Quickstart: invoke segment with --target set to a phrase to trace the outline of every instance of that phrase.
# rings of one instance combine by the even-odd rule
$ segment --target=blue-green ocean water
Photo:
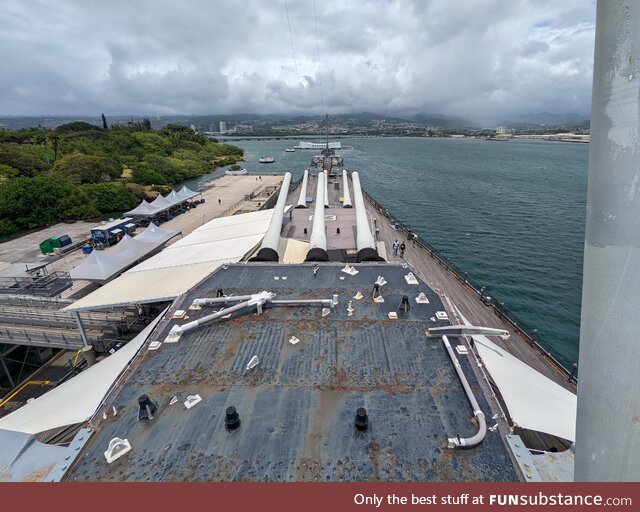
[[[588,157],[588,144],[524,140],[499,142],[471,139],[405,138],[352,138],[341,140],[355,149],[342,151],[347,169],[359,171],[363,187],[387,208],[394,217],[410,227],[431,245],[443,253],[498,301],[504,304],[570,362],[577,361],[582,277],[582,267]],[[245,149],[246,168],[251,172],[292,172],[294,178],[300,177],[315,151],[285,153],[284,149],[297,143],[290,140],[252,140],[232,143]],[[277,159],[274,164],[258,164],[257,158],[269,154]]]

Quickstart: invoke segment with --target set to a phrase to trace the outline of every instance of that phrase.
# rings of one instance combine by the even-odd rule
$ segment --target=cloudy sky
[[[0,115],[93,115],[97,113],[162,115],[173,114],[372,112],[409,114],[419,112],[453,114],[472,118],[501,117],[530,112],[589,113],[596,0],[315,0],[310,0],[252,0],[55,0],[3,0],[0,15]]]

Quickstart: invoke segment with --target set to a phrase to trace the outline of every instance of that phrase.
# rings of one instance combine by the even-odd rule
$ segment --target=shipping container
[[[50,239],[47,239],[39,244],[39,247],[43,255],[44,254],[48,254],[53,253],[53,246],[52,248]]]

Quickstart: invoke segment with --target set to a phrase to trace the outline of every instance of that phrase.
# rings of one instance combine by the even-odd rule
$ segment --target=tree
[[[103,127],[104,130],[108,130],[108,127],[106,118],[103,112],[101,115]]]
[[[48,171],[50,167],[46,159],[46,150],[41,147],[23,144],[8,143],[10,144],[0,144],[0,164],[4,164],[11,167],[17,171],[20,176],[33,176]]]
[[[62,157],[54,164],[53,174],[56,178],[78,184],[87,183],[97,183],[110,180],[119,177],[121,173],[121,169],[112,161],[106,158],[91,155],[75,154]]]
[[[74,122],[68,123],[58,126],[55,130],[56,133],[64,134],[74,132],[90,131],[98,129],[99,127],[93,124],[81,121]]]

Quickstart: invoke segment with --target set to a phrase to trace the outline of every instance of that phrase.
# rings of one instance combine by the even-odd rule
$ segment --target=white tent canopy
[[[167,210],[172,207],[180,204],[201,194],[200,192],[194,192],[184,186],[179,192],[173,190],[165,196],[159,195],[150,203],[143,199],[139,206],[130,211],[125,213],[125,215],[136,216],[153,216]]]
[[[161,252],[129,270],[99,289],[68,306],[65,310],[94,310],[119,305],[148,303],[174,299],[212,273],[222,265],[239,261],[259,245],[267,229],[273,213],[272,209],[214,219]]]
[[[200,195],[200,192],[195,192],[191,190],[185,186],[183,186],[183,187],[177,194],[178,198],[179,197],[183,200],[190,199],[198,195]]]
[[[174,206],[175,203],[167,199],[161,195],[160,194],[149,204],[153,207],[154,207],[160,211],[167,209],[173,206]]]
[[[513,422],[521,427],[557,436],[570,441],[575,441],[577,404],[577,396],[544,376],[482,335],[473,336],[474,346],[501,393]],[[457,312],[465,325],[471,324],[456,307]]]
[[[160,229],[152,223],[144,232],[135,238],[125,235],[120,243],[114,247],[104,251],[94,251],[79,265],[70,271],[71,279],[94,281],[102,283],[109,281],[136,262],[160,247],[179,233]]]
[[[132,340],[112,355],[90,367],[75,377],[54,388],[42,396],[0,419],[0,429],[4,429],[33,434],[86,421],[93,416],[115,381],[138,352],[164,314],[163,312]]]
[[[153,216],[156,212],[155,208],[151,207],[149,203],[144,199],[143,199],[137,207],[130,211],[125,214],[131,216]]]

